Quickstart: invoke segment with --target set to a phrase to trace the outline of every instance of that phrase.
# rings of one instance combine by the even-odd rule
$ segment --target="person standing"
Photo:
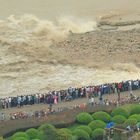
[[[91,97],[89,95],[88,100],[89,107],[91,107]]]
[[[128,86],[129,95],[131,96],[133,94],[132,91],[132,81],[130,79]]]
[[[78,91],[77,87],[75,91],[76,97],[77,100],[78,98]]]
[[[58,96],[57,96],[55,91],[54,100],[54,104],[57,104],[58,102]]]
[[[91,100],[91,105],[94,106],[94,97],[92,95]]]
[[[103,99],[102,94],[99,90],[98,95],[99,93],[99,104],[102,105],[103,103]]]
[[[3,109],[2,100],[1,98],[0,101],[0,110]]]
[[[2,113],[2,117],[1,115],[2,119],[3,122],[6,118],[6,117],[5,113]]]
[[[58,103],[62,102],[61,101],[61,94],[62,93],[58,92]]]
[[[17,107],[21,107],[21,97],[19,95],[17,98]]]

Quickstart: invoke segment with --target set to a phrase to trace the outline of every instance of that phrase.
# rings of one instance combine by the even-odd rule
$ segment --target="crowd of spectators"
[[[99,85],[93,86],[87,86],[79,88],[71,87],[70,86],[67,90],[53,91],[46,93],[37,93],[30,95],[22,95],[15,97],[11,97],[1,98],[0,101],[0,108],[3,109],[15,107],[20,107],[28,105],[41,104],[39,103],[50,104],[56,104],[62,101],[67,101],[76,99],[84,97],[87,97],[98,96],[101,102],[104,94],[118,93],[118,96],[120,92],[128,91],[137,90],[140,88],[140,80],[130,80],[128,81],[124,81],[117,83],[111,83]]]
[[[51,115],[55,114],[68,110],[75,109],[79,108],[77,109],[84,109],[88,107],[96,107],[96,109],[100,106],[100,102],[94,101],[92,103],[90,102],[86,103],[82,103],[78,105],[72,105],[68,107],[62,106],[64,107],[53,108],[52,104],[51,106],[50,104],[47,109],[43,109],[34,111],[30,110],[31,111],[21,111],[10,113],[9,117],[8,115],[7,117],[4,113],[0,112],[0,121],[10,120],[29,119],[42,118],[46,118],[46,120],[49,115]],[[119,102],[118,101],[117,99],[104,99],[103,102],[102,107],[106,107],[111,106],[111,107],[120,106],[124,104],[128,104],[132,103],[139,102],[140,100],[139,98],[135,99],[137,98],[125,97],[127,98],[121,98]]]

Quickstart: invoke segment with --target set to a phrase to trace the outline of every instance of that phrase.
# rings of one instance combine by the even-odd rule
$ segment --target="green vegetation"
[[[94,120],[100,120],[106,122],[110,122],[111,118],[111,117],[108,113],[101,111],[99,111],[94,113],[93,112],[92,116]]]
[[[117,115],[113,117],[112,118],[111,120],[117,124],[121,124],[125,122],[126,120],[126,118],[125,117],[120,115]]]
[[[74,123],[73,125],[68,127],[68,129],[72,131],[78,127],[80,126],[84,126],[82,124]]]
[[[30,129],[29,128],[26,132],[30,138],[30,139],[34,139],[37,138],[38,134],[38,130],[37,130],[33,128]]]
[[[135,114],[130,116],[129,115],[129,119],[136,119],[139,123],[140,121],[140,114]]]
[[[28,140],[24,137],[17,137],[15,138],[13,139],[15,140]]]
[[[122,109],[120,111],[122,112],[119,114],[115,114],[118,115],[123,115],[121,114],[125,115],[126,119],[128,115],[129,116],[135,114],[140,114],[140,104],[133,104],[129,105],[125,105],[121,107],[119,107],[113,110],[113,111],[117,109]]]
[[[136,106],[132,106],[132,110],[130,112],[131,115],[136,114],[140,114],[140,105],[134,105]]]
[[[77,122],[83,124],[88,124],[94,119],[92,117],[89,113],[83,112],[79,114],[78,114],[76,118]]]
[[[121,115],[127,118],[128,118],[129,114],[129,112],[123,108],[119,107],[119,108],[114,109],[111,113],[112,116]]]
[[[38,134],[36,138],[40,140],[45,140],[46,135],[45,135],[43,131],[38,131]]]
[[[38,129],[40,131],[46,131],[44,130],[51,128],[49,129],[54,129],[55,127],[53,125],[49,124],[45,124],[41,125]]]
[[[125,122],[126,125],[128,125],[132,126],[136,124],[137,122],[137,120],[133,118],[129,118],[131,119],[127,119]]]
[[[27,133],[23,132],[16,132],[11,138],[11,140],[15,140],[16,139],[17,140],[18,137],[20,139],[23,140],[23,138],[27,140],[31,140],[30,139]]]
[[[71,129],[70,131],[68,128],[62,128],[59,130],[70,135],[72,135]]]
[[[92,130],[89,126],[83,125],[78,127],[77,128],[77,129],[81,129],[87,132],[89,135],[90,136],[92,132]]]
[[[102,140],[103,139],[104,129],[100,128],[95,129],[92,133],[92,140]]]
[[[108,123],[112,121],[113,122],[115,123],[115,127],[124,128],[125,130],[128,125],[132,126],[137,124],[139,122],[140,124],[140,105],[138,104],[136,105],[126,105],[116,108],[109,114],[103,111],[99,111],[94,113],[91,115],[89,113],[83,112],[77,115],[76,119],[76,123],[66,128],[61,128],[59,129],[50,124],[45,124],[41,125],[38,129],[32,128],[29,129],[24,132],[18,132],[16,133],[12,136],[6,139],[9,140],[102,140],[104,132],[104,129]],[[3,140],[3,138],[0,138],[0,140]]]
[[[73,133],[76,137],[77,136],[78,139],[86,140],[90,140],[90,138],[89,134],[85,131],[81,129],[75,129]]]
[[[88,126],[93,130],[94,130],[98,128],[103,128],[104,129],[106,125],[105,122],[104,122],[100,120],[95,120],[88,124]]]

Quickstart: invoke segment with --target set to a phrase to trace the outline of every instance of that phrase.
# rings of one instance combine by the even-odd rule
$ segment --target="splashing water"
[[[49,42],[54,41],[60,41],[67,37],[69,33],[69,31],[72,31],[74,33],[82,33],[93,30],[96,28],[96,22],[94,21],[82,21],[75,18],[76,19],[65,18],[61,18],[55,23],[51,21],[45,20],[41,20],[36,17],[33,15],[24,15],[20,17],[16,17],[13,15],[12,15],[5,20],[1,20],[0,23],[0,40],[1,42],[12,43],[17,42],[15,43],[27,42],[25,43],[33,42],[34,39],[40,41],[42,39],[44,39]]]

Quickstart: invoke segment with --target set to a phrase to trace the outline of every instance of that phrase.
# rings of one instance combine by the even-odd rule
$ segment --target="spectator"
[[[118,103],[120,99],[120,92],[129,91],[130,96],[132,94],[132,90],[138,90],[140,87],[140,80],[136,79],[138,80],[121,81],[123,82],[115,83],[109,83],[101,85],[87,86],[79,88],[71,87],[70,87],[66,90],[54,91],[48,92],[50,93],[35,93],[31,95],[22,95],[15,97],[8,97],[0,99],[0,108],[4,109],[14,107],[21,107],[27,105],[32,105],[41,103],[54,104],[60,103],[62,101],[69,101],[75,99],[81,98],[82,97],[97,96],[99,97],[100,104],[102,104],[103,100],[103,95],[106,94],[114,93],[118,93]]]

